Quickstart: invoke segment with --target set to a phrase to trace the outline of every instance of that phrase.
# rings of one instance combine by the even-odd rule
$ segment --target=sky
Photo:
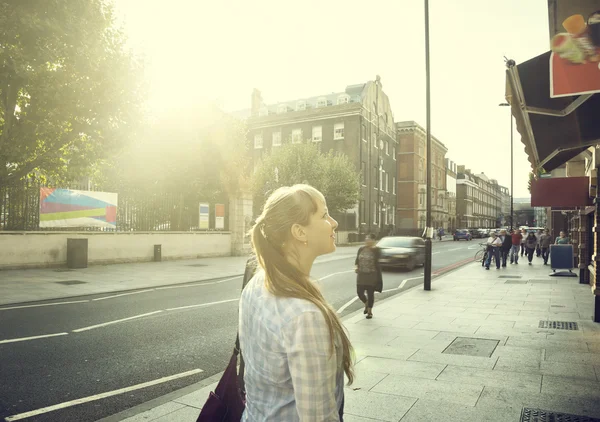
[[[173,104],[182,107],[215,101],[227,112],[249,108],[253,88],[260,89],[265,102],[269,104],[344,90],[347,85],[363,83],[380,74],[383,88],[390,100],[396,121],[413,120],[426,127],[424,0],[374,0],[364,3],[336,0],[305,1],[243,0],[115,0],[120,24],[124,26],[131,48],[144,57],[150,90],[149,109],[158,115]],[[520,63],[549,50],[549,39],[547,0],[430,0],[431,114],[431,131],[448,149],[447,158],[478,173],[482,172],[510,188],[510,112],[508,107],[499,107],[505,100],[505,56]],[[530,166],[516,128],[514,134],[514,197],[528,197],[527,183]]]

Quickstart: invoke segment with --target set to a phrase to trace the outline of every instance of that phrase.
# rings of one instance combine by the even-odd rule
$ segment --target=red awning
[[[589,177],[563,177],[561,178],[541,178],[532,182],[531,191],[531,207],[584,207],[593,204],[592,200],[589,196]]]

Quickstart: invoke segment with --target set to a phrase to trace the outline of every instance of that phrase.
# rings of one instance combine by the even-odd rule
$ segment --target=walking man
[[[512,264],[518,264],[519,254],[519,253],[523,239],[523,237],[520,231],[516,229],[513,232],[511,237],[512,243],[510,258],[511,265]]]
[[[507,263],[508,256],[511,250],[512,246],[512,240],[511,236],[508,236],[506,230],[501,230],[500,234],[500,238],[502,242],[501,251],[502,267],[506,267]]]
[[[492,255],[494,257],[496,264],[497,269],[500,269],[500,251],[502,246],[502,242],[495,232],[491,232],[489,237],[487,241],[488,250],[488,254],[487,259],[485,264],[486,270],[490,270],[489,269],[491,263]]]
[[[540,239],[541,241],[542,232],[541,230],[537,230],[535,234],[537,241],[538,242],[536,248],[536,257],[540,257],[541,256],[541,252]]]
[[[544,232],[545,233],[540,236],[540,241],[541,255],[544,261],[544,265],[548,265],[547,262],[548,262],[549,254],[549,248],[552,243],[552,238],[550,234],[548,229],[545,229]]]
[[[525,253],[526,249],[525,244],[525,239],[527,238],[528,234],[527,230],[526,229],[522,229],[521,232],[522,237],[521,246],[521,257],[523,257]]]

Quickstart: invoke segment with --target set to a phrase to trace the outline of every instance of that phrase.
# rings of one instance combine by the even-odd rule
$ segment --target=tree
[[[359,174],[346,155],[331,151],[325,154],[321,152],[318,145],[309,143],[297,144],[288,143],[283,146],[272,150],[257,167],[253,180],[253,190],[255,205],[262,205],[266,199],[267,194],[279,187],[292,185],[300,183],[307,183],[322,191],[327,201],[327,205],[331,214],[341,213],[355,206],[359,198],[360,186],[360,179]]]
[[[532,172],[529,173],[528,183],[527,187],[530,194],[531,193],[532,185],[533,181],[539,179],[542,174],[546,174],[546,172],[543,168],[539,168],[536,173]]]
[[[112,0],[5,0],[0,3],[0,112],[0,186],[20,179],[34,172],[42,176],[49,176],[58,181],[83,175],[91,164],[110,156],[126,145],[132,137],[141,118],[140,108],[144,91],[140,72],[141,66],[125,48],[125,38],[114,22]]]

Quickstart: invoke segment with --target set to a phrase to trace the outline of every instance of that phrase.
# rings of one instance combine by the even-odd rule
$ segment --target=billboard
[[[215,204],[215,229],[219,230],[220,229],[224,229],[225,225],[224,223],[225,217],[225,205],[223,204]]]
[[[209,227],[209,204],[205,203],[200,203],[199,206],[199,228],[202,229],[208,229]]]
[[[49,188],[41,187],[40,192],[40,228],[67,228],[90,227],[116,229],[116,220],[118,197],[118,193],[99,192]]]

